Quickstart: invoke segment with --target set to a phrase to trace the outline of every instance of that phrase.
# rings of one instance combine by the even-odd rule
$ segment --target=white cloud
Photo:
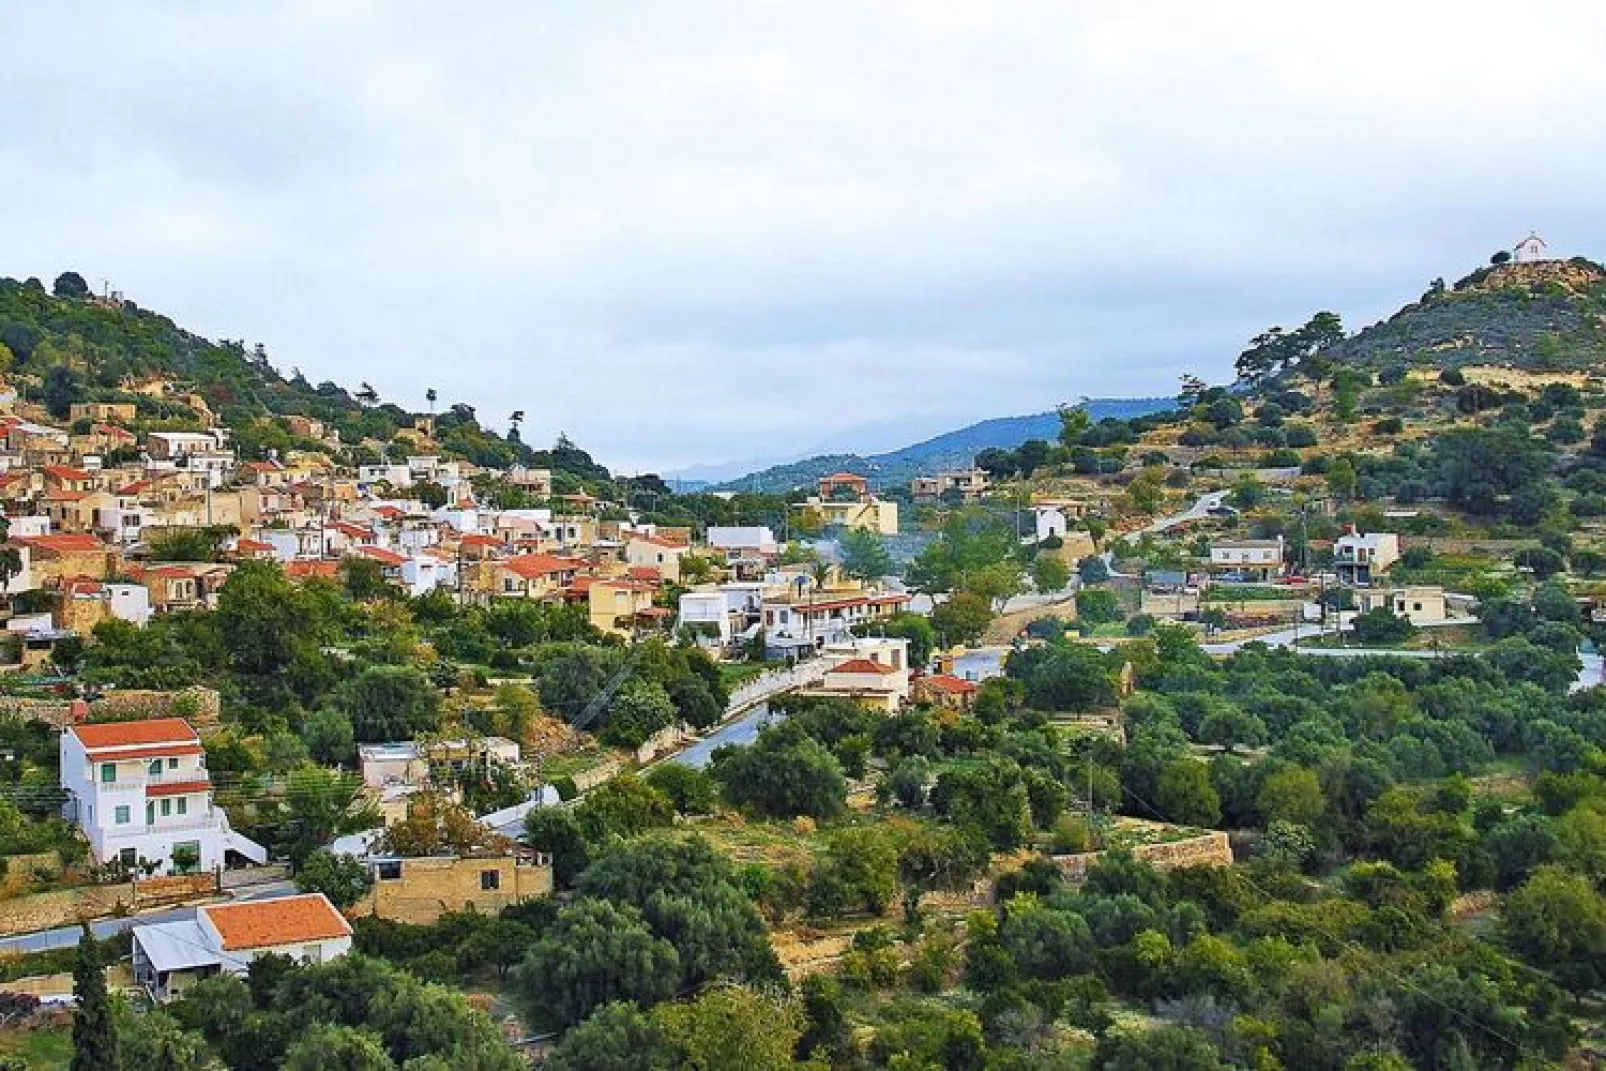
[[[932,426],[1045,407],[1072,395],[1167,392],[1182,368],[1222,374],[1248,333],[1331,306],[1359,325],[1537,227],[1565,252],[1606,253],[1606,226],[1592,209],[1598,170],[1606,15],[1594,5],[1351,4],[1337,10],[1268,3],[1138,5],[1129,10],[1044,2],[557,4],[296,3],[222,6],[179,1],[112,7],[71,4],[0,8],[8,130],[0,145],[2,273],[47,275],[71,266],[208,333],[266,341],[277,362],[419,403],[426,385],[496,416],[524,408],[528,438],[563,428],[607,462],[642,469],[830,443],[832,433],[892,419]]]

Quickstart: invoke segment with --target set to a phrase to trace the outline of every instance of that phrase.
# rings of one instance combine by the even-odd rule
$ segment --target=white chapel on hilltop
[[[1519,263],[1540,261],[1550,259],[1546,242],[1535,233],[1531,233],[1528,237],[1517,243],[1513,250],[1513,260]]]

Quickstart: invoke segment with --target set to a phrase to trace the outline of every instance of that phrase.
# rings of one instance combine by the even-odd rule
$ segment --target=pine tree
[[[76,1003],[72,1028],[73,1054],[70,1065],[71,1071],[111,1071],[117,1067],[116,1041],[99,946],[87,925],[78,945],[78,952],[73,972]]]

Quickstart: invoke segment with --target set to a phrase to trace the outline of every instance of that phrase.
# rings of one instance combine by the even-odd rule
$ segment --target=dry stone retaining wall
[[[1173,842],[1143,845],[1131,849],[1131,855],[1163,870],[1203,865],[1231,865],[1234,861],[1227,833],[1211,832],[1202,835]],[[1085,879],[1087,872],[1104,856],[1103,851],[1071,855],[1053,856],[1068,884],[1078,885]]]
[[[90,885],[14,897],[0,902],[0,936],[9,936],[68,926],[141,908],[212,896],[218,891],[218,878],[213,872],[179,875],[102,885]]]

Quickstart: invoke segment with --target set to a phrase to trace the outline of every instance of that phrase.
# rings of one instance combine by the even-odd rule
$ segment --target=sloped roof
[[[274,899],[199,907],[219,934],[225,951],[238,951],[346,937],[352,934],[352,927],[321,892]]]
[[[76,725],[69,729],[89,752],[117,748],[126,748],[162,744],[188,744],[198,742],[199,738],[195,730],[183,718],[161,718],[136,721],[96,723]]]
[[[866,674],[887,675],[896,674],[896,670],[871,660],[861,658],[846,661],[830,668],[827,672],[832,673]]]

